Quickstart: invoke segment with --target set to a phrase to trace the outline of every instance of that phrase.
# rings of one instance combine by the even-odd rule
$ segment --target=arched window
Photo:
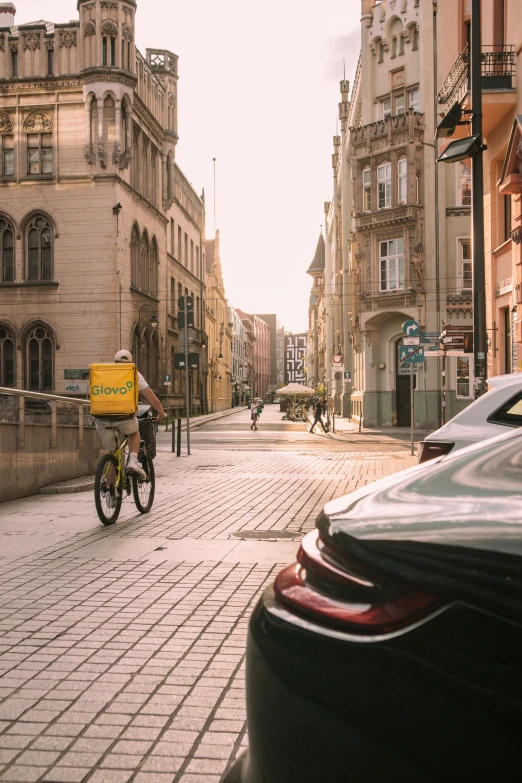
[[[157,148],[153,145],[151,145],[151,202],[153,206],[157,206],[157,189],[158,191],[157,182]]]
[[[136,288],[140,287],[141,280],[140,277],[140,240],[139,231],[135,223],[133,227],[131,237],[131,285]]]
[[[27,280],[53,280],[53,232],[52,227],[48,219],[42,215],[35,215],[30,221],[26,228],[26,256],[27,260],[26,277]]]
[[[40,176],[53,174],[53,138],[52,134],[53,126],[51,116],[45,112],[37,111],[30,115],[26,121],[25,125],[25,129],[27,140],[27,174],[30,176]]]
[[[141,282],[140,287],[142,292],[148,293],[150,289],[150,254],[148,237],[146,231],[141,240]]]
[[[156,297],[158,296],[158,252],[156,240],[154,237],[151,244],[150,253],[150,294]]]
[[[15,344],[14,337],[8,328],[0,324],[0,386],[7,387],[15,387]]]
[[[143,332],[141,339],[140,351],[140,355],[138,365],[140,371],[147,381],[150,383],[149,376],[149,359],[150,345],[148,336],[146,332]]]
[[[157,335],[154,334],[151,339],[150,344],[148,366],[148,375],[147,380],[151,387],[156,389],[158,384],[159,347],[158,344]]]
[[[102,65],[112,67],[116,66],[116,39],[118,31],[116,23],[111,20],[107,20],[101,25],[102,43]]]
[[[37,325],[30,330],[25,341],[25,359],[26,387],[32,391],[49,391],[53,389],[54,367],[54,341],[51,331],[43,325]]]
[[[4,282],[9,282],[14,281],[15,277],[14,254],[14,233],[12,225],[7,219],[0,217],[0,279]]]
[[[14,165],[15,161],[14,156],[14,145],[13,124],[10,116],[0,112],[0,177],[13,177],[15,173]]]
[[[139,326],[136,326],[133,333],[132,340],[132,344],[131,351],[134,364],[139,367],[140,351]]]

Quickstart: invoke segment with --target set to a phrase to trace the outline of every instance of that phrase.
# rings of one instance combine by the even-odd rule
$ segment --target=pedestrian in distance
[[[257,430],[258,411],[258,407],[255,401],[253,401],[251,407],[251,418],[252,422],[251,425],[251,430]]]
[[[325,426],[322,419],[322,415],[324,412],[324,398],[319,398],[315,406],[314,411],[314,420],[310,429],[309,432],[313,433],[315,425],[319,423],[326,435],[328,430]]]

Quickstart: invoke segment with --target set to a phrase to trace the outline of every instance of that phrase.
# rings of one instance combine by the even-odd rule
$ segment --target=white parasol
[[[315,390],[309,387],[296,383],[291,383],[286,386],[278,390],[277,393],[278,396],[285,395],[292,395],[296,396],[303,395],[311,395],[315,394]]]

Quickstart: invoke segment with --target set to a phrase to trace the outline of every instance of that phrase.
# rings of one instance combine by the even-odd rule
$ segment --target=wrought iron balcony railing
[[[484,45],[481,49],[481,73],[483,90],[506,90],[513,89],[513,78],[515,74],[515,53],[513,45]],[[462,100],[470,88],[470,57],[469,46],[466,46],[453,65],[448,74],[437,95],[437,103],[451,105]]]

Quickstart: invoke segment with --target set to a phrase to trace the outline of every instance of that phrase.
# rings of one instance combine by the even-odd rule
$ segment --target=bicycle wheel
[[[105,525],[111,525],[115,523],[119,515],[121,508],[121,497],[120,492],[117,486],[118,474],[118,463],[115,457],[109,454],[105,454],[100,460],[97,467],[95,482],[95,503],[97,512],[101,522]]]
[[[146,513],[150,511],[153,503],[155,491],[155,475],[153,462],[150,457],[142,452],[140,452],[138,459],[141,466],[147,475],[146,479],[143,480],[133,474],[132,479],[133,494],[136,506],[140,513]]]

